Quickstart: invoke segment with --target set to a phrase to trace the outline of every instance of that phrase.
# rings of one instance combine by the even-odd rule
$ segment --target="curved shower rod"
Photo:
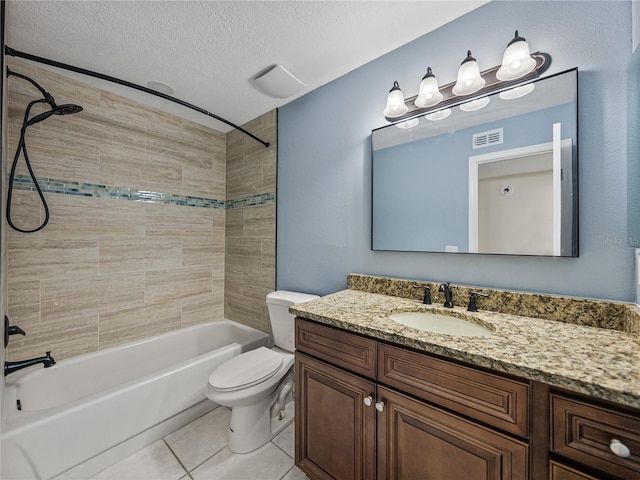
[[[48,65],[93,77],[108,81],[163,98],[206,115],[224,123],[238,130],[254,139],[262,144],[266,147],[269,147],[270,143],[264,141],[254,135],[243,128],[219,116],[199,107],[179,99],[148,88],[121,79],[78,67],[26,53],[15,50],[5,45],[5,54],[12,56],[21,58]]]

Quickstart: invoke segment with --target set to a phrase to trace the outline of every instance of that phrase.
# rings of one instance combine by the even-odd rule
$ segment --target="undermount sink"
[[[456,315],[451,315],[447,313],[418,311],[404,312],[394,313],[388,316],[391,320],[409,327],[433,333],[471,337],[488,336],[493,333],[493,329],[487,326],[484,326],[475,321],[468,320]]]

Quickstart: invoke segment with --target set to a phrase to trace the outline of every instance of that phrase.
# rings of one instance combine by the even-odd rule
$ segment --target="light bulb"
[[[525,39],[519,36],[517,30],[514,37],[508,45],[504,53],[502,64],[496,73],[496,79],[503,81],[509,81],[518,79],[533,71],[536,65],[536,60],[531,57],[529,47]]]
[[[430,67],[429,66],[427,72],[424,76],[421,81],[417,98],[415,99],[414,104],[419,108],[424,108],[433,106],[440,102],[443,98],[443,96],[440,92],[437,80]]]
[[[408,110],[408,108],[405,104],[403,95],[401,90],[397,81],[395,81],[393,86],[388,95],[386,107],[383,111],[384,116],[390,118],[400,117],[405,114]]]
[[[458,71],[456,83],[452,89],[452,93],[457,96],[468,95],[474,93],[484,87],[486,81],[481,77],[478,64],[475,58],[471,56],[471,51],[468,51],[467,57],[463,61]]]

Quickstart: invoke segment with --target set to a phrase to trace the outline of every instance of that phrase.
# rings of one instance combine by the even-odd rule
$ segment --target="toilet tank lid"
[[[269,293],[266,297],[266,302],[269,304],[274,304],[290,306],[311,300],[319,298],[317,295],[295,292],[283,290],[279,290]]]

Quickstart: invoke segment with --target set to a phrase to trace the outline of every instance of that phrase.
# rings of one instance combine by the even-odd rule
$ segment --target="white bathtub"
[[[182,329],[124,345],[60,361],[52,368],[31,367],[27,373],[18,372],[6,377],[2,432],[2,479],[47,479],[60,475],[65,478],[87,478],[114,462],[149,444],[212,409],[215,405],[205,397],[204,390],[211,372],[224,361],[245,351],[269,344],[269,338],[266,334],[229,320],[225,320]],[[21,402],[22,410],[17,410],[17,399]]]

